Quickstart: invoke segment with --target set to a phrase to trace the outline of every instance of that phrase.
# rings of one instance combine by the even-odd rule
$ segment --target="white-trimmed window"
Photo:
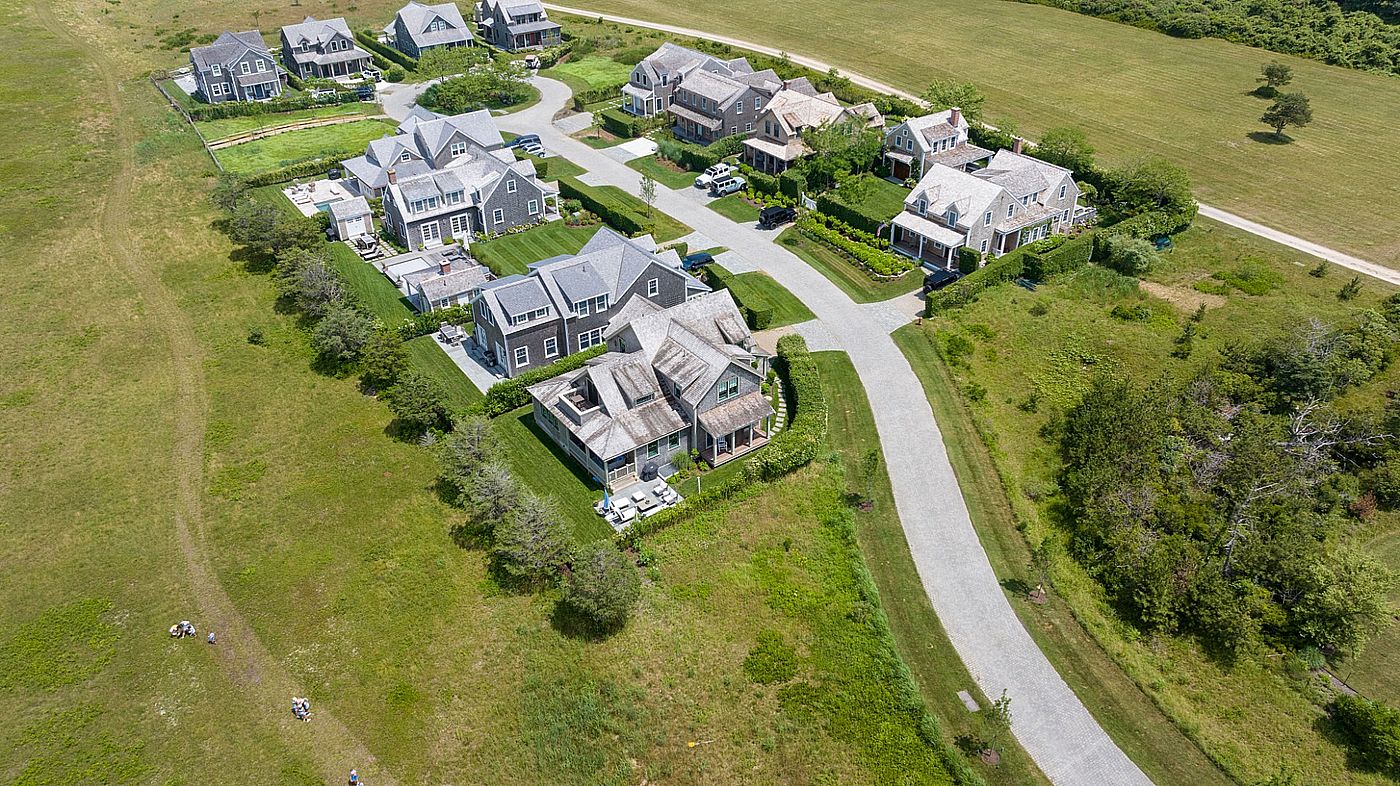
[[[493,223],[498,224],[504,223],[504,214],[503,209],[499,208],[493,210]]]
[[[546,358],[551,358],[558,355],[558,345],[557,338],[553,337],[547,337],[544,341],[544,352]]]
[[[454,158],[464,155],[467,151],[467,145],[465,142],[459,141],[457,142],[453,142],[450,147],[450,155]]]
[[[760,110],[762,106],[762,101],[761,97],[755,97],[754,102],[754,111],[756,112]]]
[[[921,214],[926,214],[927,210],[927,201],[923,199],[917,200],[916,207],[917,211]]]
[[[534,216],[540,213],[538,200],[529,200],[527,204],[527,211],[529,215]]]
[[[754,123],[750,122],[745,124],[745,132],[753,132],[753,124]]]
[[[529,364],[529,351],[528,347],[517,347],[514,351],[514,359],[516,367],[521,367]]]
[[[210,65],[210,71],[211,75],[216,76],[221,76],[221,66],[216,63]]]
[[[404,150],[401,154],[400,158],[400,162],[406,162],[410,160],[411,156],[410,152],[408,150]]]
[[[592,346],[603,343],[602,336],[603,328],[599,327],[592,330],[581,333],[578,337],[578,350],[581,351],[585,350]]]
[[[741,99],[741,101],[737,102],[736,110],[736,114],[743,114],[744,110],[744,103]]]
[[[425,202],[422,200],[415,200],[411,203],[410,212],[415,213],[423,212],[425,208]]]
[[[591,301],[587,300],[574,303],[574,311],[579,317],[591,315]]]
[[[907,151],[912,152],[914,148],[913,140],[912,136],[906,140],[906,147]]]
[[[1015,204],[1013,203],[1008,205],[1007,212],[1007,217],[1009,218],[1013,216],[1015,209]]]
[[[453,205],[461,203],[463,198],[463,192],[459,191],[454,191],[448,193],[445,197],[446,204]]]
[[[450,218],[449,223],[450,229],[454,237],[460,237],[469,234],[470,230],[470,221],[468,216],[464,214],[462,215],[455,215]]]
[[[210,94],[215,97],[223,95],[223,85],[220,83],[210,83]]]
[[[986,253],[988,246],[988,240],[984,239],[981,241],[980,248],[981,252]]]
[[[1065,209],[1062,213],[1061,220],[1063,222],[1069,222],[1070,211]]]
[[[516,193],[517,189],[517,181],[514,179],[509,179],[506,183],[506,189],[507,193]]]
[[[1059,188],[1059,199],[1065,199],[1067,192],[1067,185],[1063,184]]]
[[[654,458],[659,456],[661,447],[660,440],[651,442],[647,445],[646,452],[647,458]]]
[[[252,71],[250,63],[247,61],[242,61],[240,64],[240,72],[245,75],[249,75]]]
[[[659,293],[659,278],[650,278],[647,283],[647,297],[656,297]]]
[[[956,209],[950,208],[946,214],[946,219],[948,227],[956,227],[959,217],[959,215]]]
[[[594,313],[600,313],[606,311],[608,308],[608,302],[607,295],[603,294],[594,298]]]
[[[260,59],[256,61],[256,70],[260,73],[267,72],[267,65],[266,61]]]
[[[984,226],[990,226],[992,219],[992,215],[993,215],[991,211],[987,211],[984,217]]]
[[[434,220],[422,225],[420,230],[424,244],[440,238],[440,226],[438,222]]]
[[[680,434],[672,434],[667,439],[667,448],[670,450],[677,450],[680,446]]]
[[[739,381],[736,374],[721,382],[718,391],[717,402],[724,402],[738,395],[739,385]]]

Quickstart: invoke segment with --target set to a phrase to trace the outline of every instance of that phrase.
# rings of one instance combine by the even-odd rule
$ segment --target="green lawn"
[[[595,149],[604,149],[629,141],[625,138],[616,136],[598,127],[593,127],[580,132],[573,135],[573,138]]]
[[[897,184],[873,176],[866,179],[865,192],[860,199],[849,201],[837,194],[838,200],[868,215],[888,220],[902,212],[905,199],[912,191]]]
[[[424,335],[411,340],[405,343],[411,368],[437,381],[446,393],[446,399],[449,409],[459,411],[483,397],[482,393],[443,350],[432,335]],[[462,327],[470,334],[472,326],[468,324]]]
[[[343,242],[326,243],[325,248],[337,270],[344,276],[353,294],[385,325],[396,325],[413,316],[415,312],[406,299],[390,280],[371,263],[364,261]]]
[[[747,201],[739,194],[731,194],[726,196],[706,202],[708,207],[735,222],[742,224],[754,224],[759,220],[760,208]]]
[[[1330,324],[1373,306],[1392,289],[1368,280],[1357,300],[1340,302],[1335,293],[1350,277],[1335,269],[1321,280],[1307,274],[1313,263],[1303,255],[1199,218],[1141,286],[1094,266],[1043,283],[1034,293],[1009,285],[983,292],[978,302],[895,333],[928,392],[985,548],[1004,582],[1029,581],[1027,544],[1049,536],[1059,457],[1055,446],[1042,435],[1042,428],[1078,398],[1096,372],[1107,369],[1145,381],[1165,375],[1176,380],[1224,357],[1233,345],[1299,327],[1313,317]],[[1288,761],[1299,778],[1314,783],[1380,783],[1377,777],[1346,769],[1346,753],[1317,730],[1321,709],[1280,673],[1277,658],[1246,657],[1229,669],[1221,668],[1187,638],[1144,639],[1118,621],[1081,565],[1067,560],[1054,569],[1055,598],[1046,607],[1031,607],[1016,593],[1011,600],[1044,650],[1113,736],[1159,783],[1203,783],[1213,776],[1200,749],[1241,782],[1255,782],[1276,774],[1279,761]],[[1251,270],[1265,270],[1279,282],[1271,292],[1253,296],[1229,287],[1226,295],[1205,294],[1194,286],[1216,274]],[[1395,663],[1393,628],[1356,664],[1362,681],[1385,692]],[[948,369],[937,356],[937,344],[956,332],[977,346],[967,368]],[[1183,323],[1203,302],[1208,307],[1188,361],[1170,357]],[[1376,401],[1397,380],[1394,369],[1351,395],[1358,401]],[[1146,320],[1126,322],[1109,314],[1119,304],[1146,306]],[[1169,731],[1171,720],[1199,745],[1199,749]],[[980,401],[969,403],[963,393],[978,385]],[[1400,525],[1396,516],[1380,518],[1389,529]]]
[[[556,180],[561,177],[576,177],[587,172],[582,167],[567,159],[553,154],[550,158],[542,159],[524,156],[533,160],[541,178],[545,180]],[[517,158],[522,157],[524,153],[517,153]]]
[[[849,22],[847,5],[830,0],[799,0],[779,6],[726,0],[718,5],[657,4],[646,0],[592,0],[588,9],[726,34],[828,61],[841,70],[856,71],[918,95],[935,79],[971,81],[987,95],[986,116],[993,122],[1008,120],[1034,139],[1053,126],[1081,126],[1104,161],[1118,165],[1146,155],[1163,156],[1189,169],[1202,201],[1395,267],[1400,262],[1400,158],[1400,128],[1388,107],[1400,106],[1400,81],[1388,75],[1350,70],[1213,39],[1182,39],[1042,5],[952,0],[913,4],[899,0],[875,0],[861,6],[862,19],[899,20],[872,37],[866,25]],[[1275,59],[1292,67],[1294,78],[1289,88],[1309,95],[1315,118],[1312,125],[1288,132],[1294,141],[1282,145],[1269,142],[1259,118],[1268,103],[1251,95],[1262,65]],[[977,57],[943,58],[930,65],[926,52],[975,52]],[[598,23],[569,17],[562,22],[581,35]]]
[[[501,445],[506,451],[506,460],[518,478],[538,495],[553,502],[558,513],[572,524],[576,535],[581,542],[611,537],[614,531],[592,508],[593,503],[603,498],[603,487],[578,463],[561,450],[548,435],[538,428],[534,421],[532,408],[527,406],[494,419],[492,425]]]
[[[967,689],[983,707],[990,705],[960,661],[927,597],[910,555],[883,463],[868,493],[874,504],[871,510],[855,512],[859,544],[880,592],[883,605],[900,652],[921,689],[921,695],[932,711],[943,720],[945,736],[950,743],[958,735],[979,733],[977,717],[968,712],[955,693]],[[860,475],[860,465],[867,452],[881,445],[863,386],[847,355],[840,352],[814,352],[829,410],[828,424],[831,446],[840,455],[845,468],[847,493],[860,496],[868,494]],[[974,767],[992,784],[1027,784],[1048,782],[1015,742],[1008,740],[1000,767],[992,768],[973,758]]]
[[[395,126],[387,121],[368,120],[289,132],[216,151],[216,155],[227,170],[236,174],[248,175],[277,168],[301,161],[322,156],[356,154],[363,151],[370,141],[393,133]]]
[[[561,221],[555,221],[526,231],[472,244],[470,250],[473,256],[486,265],[498,276],[525,274],[530,263],[564,254],[575,254],[597,232],[600,226],[574,228],[566,225]]]
[[[229,118],[196,122],[197,127],[207,140],[215,141],[239,134],[260,129],[285,125],[300,121],[324,118],[379,114],[381,110],[378,105],[371,103],[354,103],[281,113]]]
[[[578,59],[573,59],[557,64],[550,69],[547,75],[566,74],[579,80],[591,88],[598,88],[627,82],[633,67],[606,57],[585,56]]]
[[[671,189],[679,189],[694,188],[696,173],[682,170],[669,162],[664,162],[653,155],[648,155],[628,161],[626,165],[642,174],[652,177],[658,184]]]
[[[835,252],[810,240],[799,233],[795,227],[790,227],[779,236],[778,242],[824,275],[856,302],[867,303],[885,300],[909,293],[921,287],[924,274],[918,267],[895,279],[876,280]]]
[[[767,329],[772,329],[815,319],[814,314],[799,300],[768,274],[761,272],[752,272],[734,275],[715,262],[706,267],[707,275],[717,275],[739,303],[755,309],[772,308],[772,320]]]

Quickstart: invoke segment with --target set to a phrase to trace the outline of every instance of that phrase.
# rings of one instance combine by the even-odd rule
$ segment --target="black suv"
[[[796,209],[791,207],[779,207],[775,206],[765,208],[760,212],[759,225],[764,228],[773,228],[796,219],[797,215]]]
[[[925,294],[932,291],[942,288],[952,283],[961,277],[961,273],[951,270],[935,269],[924,277],[923,290]]]
[[[697,269],[713,262],[713,256],[708,252],[701,251],[686,256],[682,261],[683,270],[689,271]]]

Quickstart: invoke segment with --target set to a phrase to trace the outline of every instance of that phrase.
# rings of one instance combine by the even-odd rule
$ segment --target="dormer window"
[[[401,153],[400,162],[407,162],[411,159],[411,155],[409,151],[406,150]]]
[[[591,315],[591,300],[585,300],[574,303],[574,308],[576,315],[581,317]]]
[[[668,84],[669,80],[669,75],[663,73],[661,76],[661,84],[664,86]]]
[[[919,199],[916,203],[916,208],[919,214],[925,215],[927,211],[927,201],[923,199]]]
[[[595,313],[600,313],[606,311],[608,307],[607,294],[597,296],[594,300],[594,309]]]
[[[216,76],[221,76],[221,68],[219,64],[211,64],[210,71],[211,75]]]
[[[1015,204],[1013,203],[1008,205],[1007,212],[1007,217],[1009,218],[1013,216],[1015,208]]]
[[[946,212],[946,222],[949,227],[956,227],[958,221],[959,215],[956,209],[950,209]]]
[[[453,142],[450,148],[450,155],[454,158],[464,155],[467,151],[467,145],[464,141]]]

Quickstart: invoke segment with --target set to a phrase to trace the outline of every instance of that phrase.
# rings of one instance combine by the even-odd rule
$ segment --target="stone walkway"
[[[971,674],[986,695],[999,696],[1004,688],[1012,699],[1015,720],[1012,732],[1052,782],[1063,785],[1146,784],[1151,782],[1112,742],[1047,660],[1016,617],[977,537],[923,389],[908,361],[888,335],[895,326],[909,322],[904,308],[893,303],[859,306],[808,264],[773,242],[776,233],[736,224],[706,207],[696,189],[677,191],[659,187],[655,206],[757,265],[805,303],[818,319],[796,326],[814,349],[837,349],[847,352],[866,388],[885,456],[900,518],[920,579],[950,639]],[[611,183],[635,195],[640,188],[636,171],[556,130],[549,120],[571,98],[567,86],[553,80],[535,79],[544,97],[538,105],[498,120],[504,130],[539,133],[547,147],[590,171],[589,183]]]

